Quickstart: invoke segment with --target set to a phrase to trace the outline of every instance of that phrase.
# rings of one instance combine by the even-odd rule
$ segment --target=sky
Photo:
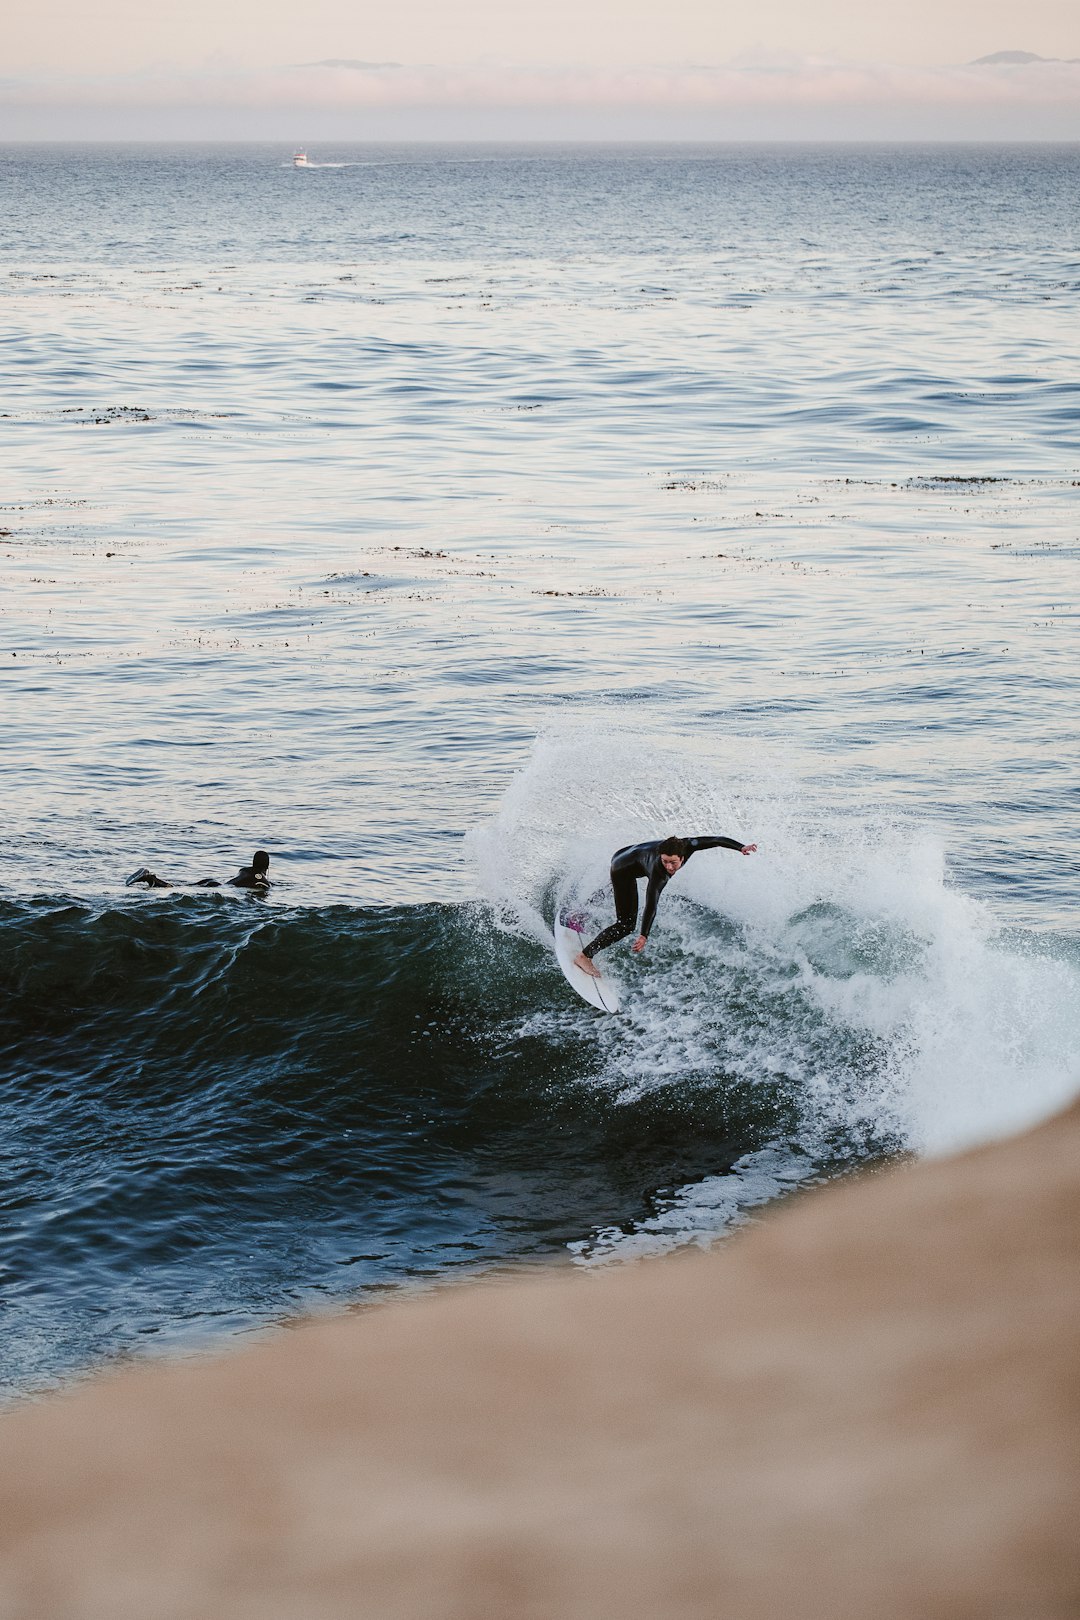
[[[345,139],[388,138],[867,138],[1080,139],[1080,61],[972,67],[975,58],[1004,50],[1025,50],[1050,59],[1080,58],[1080,0],[905,0],[903,7],[866,0],[588,0],[395,0],[391,6],[362,0],[118,0],[37,0],[13,8],[6,23],[0,77],[0,139],[161,138]]]

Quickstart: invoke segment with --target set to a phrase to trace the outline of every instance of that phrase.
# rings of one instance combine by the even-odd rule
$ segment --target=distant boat
[[[301,149],[294,152],[293,161],[293,167],[303,167],[312,166],[309,162],[309,160],[305,150]]]

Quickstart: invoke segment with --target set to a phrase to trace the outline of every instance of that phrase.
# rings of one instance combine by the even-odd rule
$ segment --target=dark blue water
[[[1080,362],[1077,148],[329,148],[299,172],[276,148],[10,148],[1,155],[0,662],[5,813],[0,833],[0,1376],[9,1392],[44,1386],[109,1357],[252,1329],[310,1307],[525,1260],[590,1265],[712,1238],[784,1190],[897,1149],[940,1150],[1022,1125],[1066,1099],[1080,1075],[1076,705]],[[625,1013],[599,1020],[563,984],[545,933],[557,900],[597,889],[615,846],[675,830],[755,838],[758,857],[703,856],[669,888],[645,958],[613,952]],[[185,880],[230,874],[259,845],[272,852],[270,897],[184,891]],[[181,887],[140,894],[122,880],[144,862]]]

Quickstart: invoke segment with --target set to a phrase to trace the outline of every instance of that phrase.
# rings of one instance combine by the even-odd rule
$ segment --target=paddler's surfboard
[[[584,942],[582,930],[588,928],[588,918],[569,906],[561,906],[557,912],[553,931],[556,957],[560,967],[569,984],[589,1004],[604,1012],[613,1013],[619,1011],[619,997],[617,988],[609,977],[595,978],[574,965],[573,959],[580,951]]]

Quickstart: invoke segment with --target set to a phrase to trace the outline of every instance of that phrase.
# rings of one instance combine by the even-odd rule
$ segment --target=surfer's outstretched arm
[[[726,848],[746,855],[756,852],[757,844],[744,844],[740,841],[723,836],[701,836],[687,839],[686,843],[690,846],[688,853],[714,848]]]

